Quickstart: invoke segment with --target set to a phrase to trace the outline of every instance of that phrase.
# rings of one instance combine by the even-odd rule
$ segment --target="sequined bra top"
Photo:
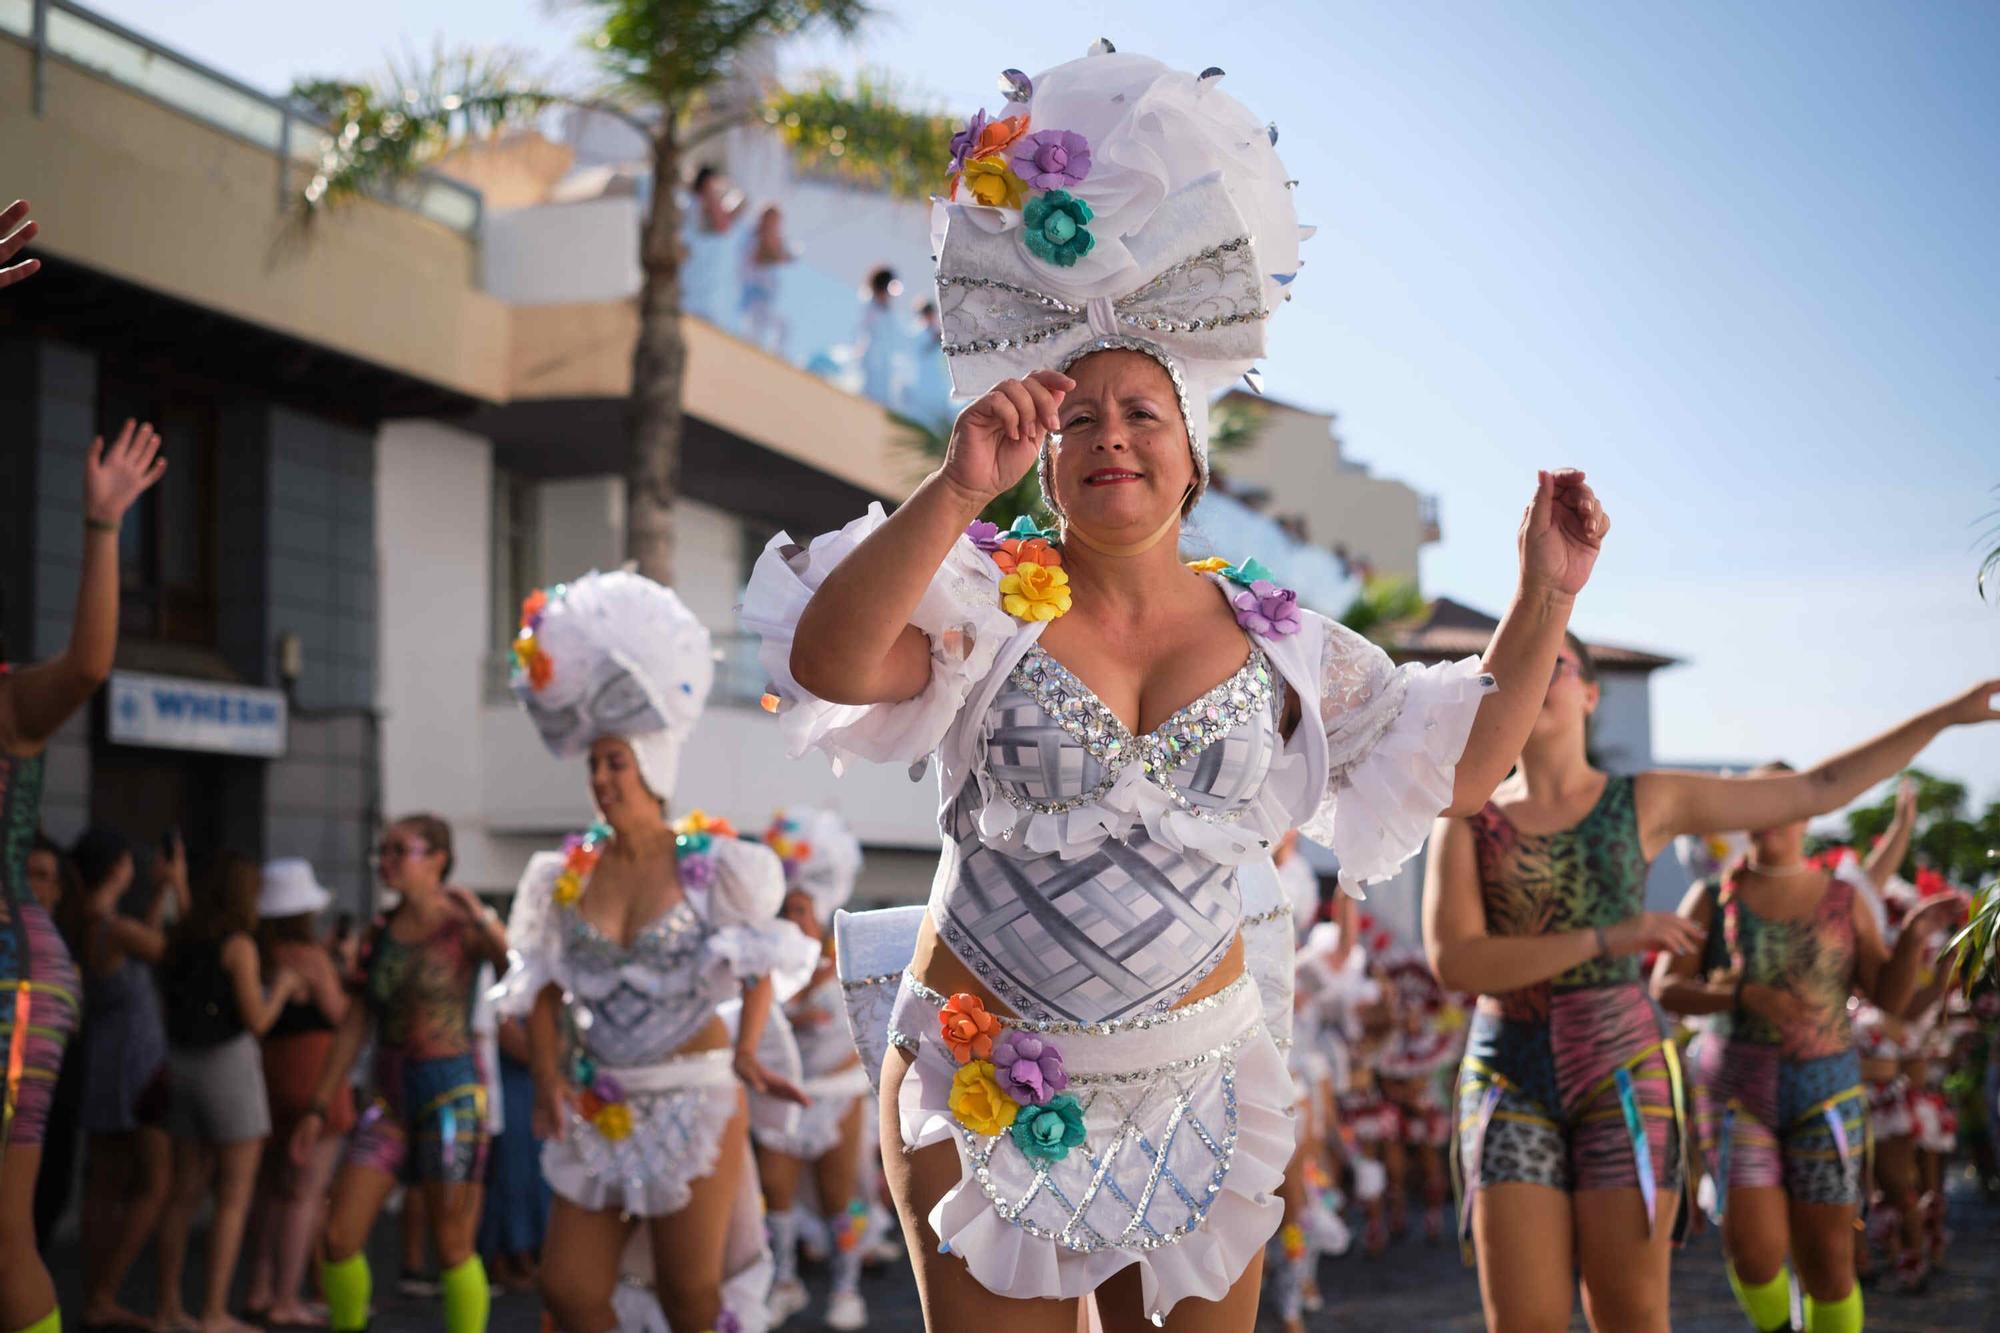
[[[1252,811],[1283,748],[1279,725],[1283,692],[1260,646],[1235,673],[1144,735],[1136,735],[1076,677],[1035,644],[1022,656],[988,706],[976,774],[941,813],[947,856],[934,887],[930,911],[946,944],[1007,1005],[1026,1018],[1098,1022],[1171,1007],[1217,965],[1236,933],[1242,909],[1234,865],[1217,860],[1172,831],[1190,817],[1204,825],[1232,825]],[[1094,840],[1078,836],[1078,824],[1107,835]]]
[[[592,1058],[612,1068],[657,1063],[677,1051],[714,1016],[717,1006],[732,995],[736,983],[730,972],[703,967],[711,929],[690,900],[683,898],[640,931],[628,947],[607,936],[576,909],[560,911],[557,928],[580,1041]]]

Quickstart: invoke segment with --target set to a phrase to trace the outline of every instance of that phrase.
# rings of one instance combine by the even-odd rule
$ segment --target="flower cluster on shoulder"
[[[988,554],[1002,574],[999,586],[1004,611],[1021,620],[1050,621],[1070,611],[1072,600],[1068,577],[1059,549],[1053,544],[1055,534],[1038,526],[1025,515],[1004,531],[991,522],[976,521],[968,527],[966,536],[977,547]]]
[[[1302,627],[1296,592],[1278,585],[1271,571],[1253,557],[1235,565],[1220,557],[1212,556],[1187,563],[1187,567],[1197,573],[1216,574],[1238,586],[1238,590],[1230,595],[1230,603],[1239,625],[1254,633],[1273,638],[1296,634]]]
[[[1087,1140],[1082,1106],[1066,1091],[1069,1081],[1061,1049],[1046,1036],[1013,1029],[1004,1030],[978,997],[961,992],[949,998],[939,1015],[942,1042],[960,1066],[954,1075],[948,1106],[961,1125],[972,1132],[993,1137],[1008,1133],[1024,1156],[1058,1162]]]
[[[716,874],[714,844],[716,838],[736,839],[737,831],[727,818],[709,816],[705,811],[696,808],[673,823],[679,875],[684,884],[705,888],[713,883]]]
[[[569,906],[579,898],[585,884],[600,858],[603,844],[612,833],[608,825],[600,820],[593,822],[583,833],[566,836],[563,845],[564,865],[555,882],[553,898],[558,905]]]

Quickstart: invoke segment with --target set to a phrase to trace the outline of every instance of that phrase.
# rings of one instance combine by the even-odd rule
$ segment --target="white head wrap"
[[[788,891],[804,892],[811,899],[816,916],[824,921],[849,900],[855,887],[863,860],[862,846],[841,817],[832,811],[795,807],[777,812],[764,838],[782,860]]]
[[[523,606],[522,626],[514,647],[513,691],[552,754],[562,758],[581,755],[600,737],[618,736],[630,744],[647,788],[664,801],[673,793],[681,748],[705,706],[714,672],[709,633],[672,590],[635,572],[591,573],[532,595]]]
[[[1276,133],[1220,88],[1222,70],[1191,74],[1098,43],[1090,54],[1029,79],[1013,70],[1003,76],[1008,112],[990,122],[982,111],[954,142],[953,202],[940,202],[933,214],[939,310],[955,394],[982,394],[1001,380],[1052,367],[1065,368],[1092,351],[1121,348],[1149,354],[1168,371],[1180,401],[1196,466],[1196,499],[1208,480],[1207,398],[1253,368],[1265,345],[1264,324],[1299,268],[1298,245],[1311,231],[1298,226],[1290,182],[1275,151]],[[1050,485],[1047,447],[1040,472],[1046,500]]]

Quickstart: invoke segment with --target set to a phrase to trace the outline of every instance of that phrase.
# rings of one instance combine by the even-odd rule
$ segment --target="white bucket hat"
[[[319,883],[309,860],[294,857],[275,859],[266,863],[262,872],[262,885],[258,908],[260,918],[278,918],[320,912],[330,903],[332,894]]]

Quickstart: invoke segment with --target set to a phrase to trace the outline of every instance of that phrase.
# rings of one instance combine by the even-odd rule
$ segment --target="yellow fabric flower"
[[[997,1137],[1009,1129],[1018,1114],[1019,1106],[998,1084],[992,1063],[985,1060],[975,1060],[961,1067],[954,1075],[948,1105],[959,1122],[974,1133]]]
[[[1205,574],[1219,572],[1230,567],[1230,563],[1227,559],[1217,556],[1213,556],[1202,559],[1186,562],[1186,567],[1196,573]]]
[[[1004,611],[1020,619],[1038,621],[1052,620],[1068,612],[1072,601],[1067,572],[1060,567],[1025,563],[1001,579],[999,585]]]
[[[567,906],[575,902],[582,892],[582,881],[574,870],[566,870],[557,877],[553,892],[554,901],[559,905]]]
[[[632,1119],[629,1105],[622,1101],[603,1104],[591,1119],[599,1134],[608,1141],[624,1140],[632,1131]]]
[[[1011,209],[1021,208],[1028,193],[1028,184],[1012,171],[1005,156],[995,156],[967,161],[962,172],[961,183],[981,205]]]

